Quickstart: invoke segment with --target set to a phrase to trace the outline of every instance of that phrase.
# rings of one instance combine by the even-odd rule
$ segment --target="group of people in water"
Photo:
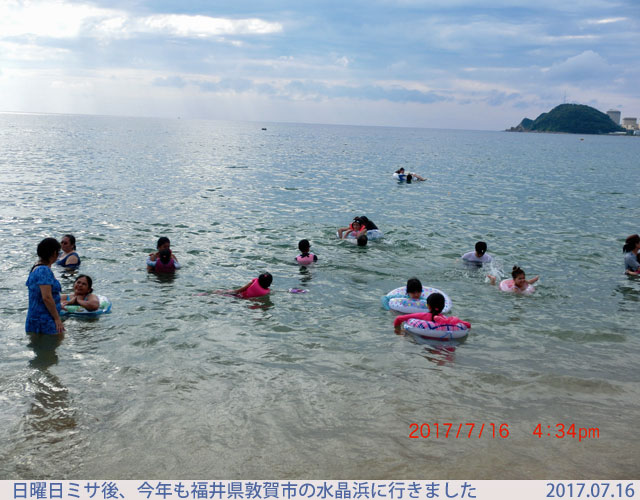
[[[76,248],[76,238],[70,234],[65,234],[59,242],[54,238],[45,238],[37,246],[38,261],[31,269],[26,283],[29,293],[29,305],[25,326],[26,333],[47,335],[62,334],[65,330],[60,314],[72,306],[78,306],[87,311],[96,311],[100,305],[99,297],[93,293],[92,280],[88,275],[80,274],[75,279],[72,293],[62,294],[61,285],[50,268],[54,265],[67,269],[77,269],[82,262]],[[446,298],[440,293],[434,292],[426,297],[426,307],[428,311],[399,316],[394,319],[394,330],[399,334],[402,323],[412,318],[429,321],[439,325],[463,324],[469,329],[471,324],[455,317],[442,315]],[[181,267],[178,259],[171,249],[169,237],[159,237],[155,252],[149,254],[146,262],[148,271],[159,273],[173,273]],[[348,226],[339,228],[336,233],[339,238],[355,241],[360,246],[366,246],[369,240],[367,233],[381,237],[381,233],[376,224],[365,216],[357,216]],[[260,297],[269,294],[273,276],[266,271],[240,288],[227,290],[217,290],[211,293],[230,295],[245,299]],[[532,286],[539,280],[539,276],[527,280],[524,270],[514,265],[510,279],[499,282],[500,290],[521,294],[530,294],[536,289]],[[628,237],[623,245],[625,274],[632,276],[640,275],[640,264],[638,257],[640,250],[640,236],[635,234]],[[475,249],[462,255],[461,260],[478,267],[490,263],[494,259],[487,252],[487,243],[480,241],[475,244]],[[318,261],[318,256],[312,253],[309,240],[303,239],[298,242],[299,254],[294,259],[299,265],[308,266]],[[417,300],[423,295],[423,286],[417,278],[411,278],[407,281],[405,297]],[[497,283],[498,276],[488,274],[487,278],[493,286]]]

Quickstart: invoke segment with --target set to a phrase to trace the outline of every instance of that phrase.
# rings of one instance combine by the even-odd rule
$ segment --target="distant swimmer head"
[[[299,241],[298,245],[298,249],[303,253],[308,253],[310,249],[310,243],[307,239],[303,239]]]
[[[396,171],[395,173],[399,174],[403,174],[405,171],[405,169],[403,168],[401,168],[397,170]]]
[[[366,234],[361,234],[357,239],[357,246],[362,247],[363,247],[367,246],[368,240],[368,238]]]
[[[158,256],[160,260],[163,264],[169,264],[169,263],[171,259],[171,250],[166,248],[159,251]]]
[[[419,279],[412,277],[407,282],[406,287],[406,291],[410,298],[415,300],[419,299],[422,293],[422,285]]]
[[[272,283],[273,278],[271,274],[267,272],[266,272],[259,275],[258,280],[258,284],[264,289],[268,289]]]
[[[627,237],[625,243],[623,247],[623,252],[626,253],[631,252],[639,248],[640,248],[640,235],[636,234],[634,234]]]
[[[475,245],[475,250],[478,257],[482,256],[486,253],[487,249],[487,245],[486,243],[482,241],[478,241]]]
[[[158,238],[157,244],[157,248],[158,250],[169,249],[170,247],[170,241],[168,237],[162,237]]]
[[[440,293],[431,293],[427,298],[427,305],[429,309],[433,316],[437,316],[437,315],[441,314],[445,306],[445,300],[444,296]]]

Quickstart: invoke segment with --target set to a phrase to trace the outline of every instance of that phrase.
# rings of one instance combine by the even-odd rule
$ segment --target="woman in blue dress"
[[[37,250],[39,261],[32,268],[26,282],[29,292],[29,305],[25,327],[26,332],[49,335],[63,334],[64,330],[59,313],[61,308],[60,297],[61,286],[51,270],[51,265],[56,262],[61,246],[55,238],[46,238],[39,243]]]

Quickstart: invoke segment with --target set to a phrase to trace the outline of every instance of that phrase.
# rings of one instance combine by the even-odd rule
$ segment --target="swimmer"
[[[296,262],[302,265],[308,265],[317,262],[318,258],[316,254],[310,253],[310,242],[306,239],[301,239],[298,244],[298,248],[301,254],[295,257]]]
[[[623,251],[625,254],[624,258],[625,270],[625,274],[632,276],[640,275],[640,262],[638,258],[638,254],[640,250],[640,237],[637,233],[628,237],[627,238],[623,247]]]
[[[415,300],[419,300],[421,296],[423,289],[422,284],[418,278],[414,277],[409,279],[408,280],[406,286],[406,292],[409,298]]]
[[[493,259],[491,255],[486,253],[487,248],[487,244],[482,241],[478,241],[475,245],[475,251],[471,251],[466,253],[461,257],[464,262],[476,264],[481,266],[482,264],[491,262]]]
[[[539,280],[539,275],[531,279],[527,280],[524,270],[517,266],[513,266],[512,275],[513,286],[510,290],[516,293],[522,293],[527,292],[528,288]],[[497,280],[496,276],[491,275],[487,275],[492,285],[495,285]]]
[[[232,290],[219,290],[212,293],[227,295],[233,295],[242,298],[251,298],[264,296],[270,293],[270,286],[272,282],[272,275],[267,272],[261,274],[258,278],[254,278],[252,281],[240,288]]]
[[[170,241],[168,237],[162,237],[158,238],[157,245],[157,252],[151,253],[147,261],[147,270],[152,271],[154,266],[148,263],[151,261],[157,261],[159,257],[159,252],[162,250],[169,250],[171,256],[175,262],[179,266],[177,257],[175,255],[171,250],[170,245]]]
[[[427,297],[427,305],[430,312],[424,313],[415,313],[398,316],[394,319],[394,332],[399,335],[401,332],[401,326],[403,322],[413,318],[425,321],[433,322],[439,325],[457,325],[461,323],[468,328],[470,328],[471,324],[454,316],[447,317],[441,314],[445,306],[445,299],[443,295],[439,293],[433,293]]]
[[[56,265],[67,268],[76,269],[80,264],[80,258],[76,250],[76,238],[70,234],[65,234],[60,241],[62,252],[62,254],[56,262]]]
[[[356,243],[357,241],[357,246],[362,247],[363,247],[367,246],[368,242],[368,238],[366,234],[362,234],[357,238]]]
[[[348,238],[349,234],[353,233],[352,237],[357,237],[358,233],[360,233],[363,227],[359,217],[355,217],[352,222],[348,227],[343,227],[338,229],[337,234],[338,234],[338,238],[343,239]]]
[[[180,262],[177,262],[170,249],[165,248],[157,252],[158,258],[154,260],[148,257],[147,264],[147,269],[153,271],[157,273],[171,273],[181,268]]]
[[[74,294],[63,296],[61,300],[62,309],[66,309],[67,306],[74,305],[80,306],[88,311],[94,311],[98,309],[100,305],[100,300],[97,295],[93,294],[92,283],[92,279],[86,275],[79,275],[74,282]]]

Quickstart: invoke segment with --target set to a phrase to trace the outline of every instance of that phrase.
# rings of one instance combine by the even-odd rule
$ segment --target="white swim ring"
[[[535,287],[527,283],[527,287],[523,290],[519,289],[515,286],[513,279],[506,279],[501,281],[499,285],[500,290],[505,292],[516,293],[520,293],[525,295],[529,295],[535,292]]]
[[[438,324],[432,321],[421,320],[415,318],[411,318],[403,324],[404,331],[418,336],[441,340],[449,340],[462,338],[468,335],[470,328],[461,322],[457,324],[453,325]]]
[[[426,302],[428,296],[434,293],[440,293],[445,298],[445,304],[442,313],[446,313],[450,311],[452,307],[451,299],[441,290],[430,287],[423,286],[421,295],[419,299],[413,299],[409,298],[405,286],[394,289],[386,295],[382,297],[382,304],[385,309],[391,309],[400,312],[407,313],[430,312]]]
[[[402,174],[395,172],[393,174],[393,178],[399,182],[403,182],[406,181],[406,174]]]

